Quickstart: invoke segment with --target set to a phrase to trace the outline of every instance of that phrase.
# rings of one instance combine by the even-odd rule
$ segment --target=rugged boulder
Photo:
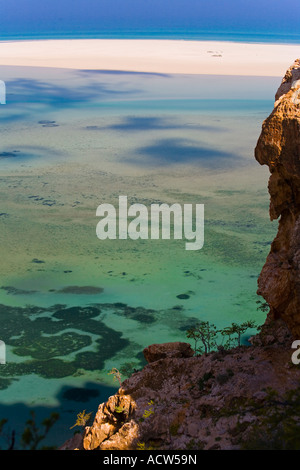
[[[177,358],[192,357],[194,353],[189,343],[177,342],[170,342],[172,343],[157,344],[153,344],[144,349],[143,353],[145,358],[148,363],[158,361],[156,360],[163,359],[169,357]]]

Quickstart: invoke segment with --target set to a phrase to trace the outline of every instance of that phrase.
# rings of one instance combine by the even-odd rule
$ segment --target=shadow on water
[[[59,405],[53,406],[41,405],[35,406],[31,406],[21,403],[17,403],[9,405],[0,405],[0,421],[7,418],[7,421],[0,436],[0,449],[5,450],[10,446],[12,433],[15,432],[15,450],[22,449],[21,442],[22,434],[26,426],[27,420],[31,419],[31,411],[35,413],[36,424],[39,430],[40,435],[44,429],[42,423],[43,420],[50,417],[51,413],[58,412],[59,418],[52,427],[44,440],[42,440],[37,450],[41,449],[44,446],[56,448],[64,444],[64,442],[72,437],[76,431],[81,431],[80,427],[76,426],[70,429],[76,422],[78,412],[85,411],[88,413],[92,412],[91,420],[93,420],[99,405],[104,402],[112,395],[116,394],[117,388],[87,382],[81,387],[62,386],[56,397]]]
[[[106,84],[93,81],[85,84],[77,83],[70,76],[69,86],[63,86],[53,82],[47,82],[42,80],[30,78],[20,78],[6,81],[6,85],[9,92],[9,105],[25,103],[27,107],[29,103],[42,103],[52,108],[63,107],[73,107],[78,105],[78,103],[90,102],[109,97],[127,96],[129,94],[134,93],[139,90],[131,89],[121,89],[116,85],[114,88]]]
[[[120,131],[137,131],[160,130],[182,129],[189,130],[193,130],[213,132],[219,132],[224,130],[217,126],[197,125],[186,124],[174,123],[167,119],[159,117],[151,116],[138,117],[132,116],[125,117],[120,123],[111,125],[103,129],[108,129]]]
[[[138,148],[134,154],[137,158],[131,158],[127,159],[127,163],[132,163],[140,165],[151,166],[155,166],[159,164],[162,166],[170,164],[198,163],[203,167],[210,169],[219,169],[232,168],[237,164],[237,160],[242,163],[243,158],[238,155],[202,145],[197,142],[190,140],[178,138],[173,139],[164,139],[147,146]]]
[[[84,70],[79,70],[80,73],[85,74],[105,75],[122,76],[122,75],[127,76],[145,76],[150,78],[154,76],[159,77],[170,78],[171,76],[170,74],[151,72],[133,71],[111,70],[96,70],[82,69]]]
[[[22,145],[21,149],[14,149],[12,150],[8,148],[3,151],[0,151],[0,161],[3,160],[9,159],[17,162],[24,161],[37,158],[38,159],[43,159],[46,157],[54,157],[58,158],[59,157],[63,158],[63,153],[46,146],[30,145]]]

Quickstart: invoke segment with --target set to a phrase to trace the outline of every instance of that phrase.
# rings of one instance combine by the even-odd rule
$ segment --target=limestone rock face
[[[130,446],[137,436],[137,425],[130,418],[134,413],[135,403],[130,396],[124,395],[114,395],[109,398],[107,402],[100,405],[97,412],[92,427],[87,426],[85,429],[85,433],[83,439],[83,448],[86,450],[103,450],[108,449],[112,450],[117,449],[130,449]]]
[[[268,187],[270,195],[270,220],[279,219],[278,233],[272,244],[271,249],[258,281],[258,293],[263,296],[270,306],[269,316],[274,319],[283,318],[295,338],[300,338],[300,62],[298,58],[292,66],[288,69],[276,94],[274,109],[268,118],[264,121],[255,151],[255,157],[260,164],[268,166],[271,174]]]
[[[276,102],[282,95],[288,93],[291,88],[292,85],[295,81],[300,79],[300,59],[296,59],[294,63],[290,66],[282,80],[282,82],[276,93],[275,98]]]

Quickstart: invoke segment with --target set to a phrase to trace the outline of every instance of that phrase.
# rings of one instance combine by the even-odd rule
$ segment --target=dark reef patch
[[[185,299],[183,300],[188,299],[190,298],[190,295],[186,294],[180,294],[176,296],[176,297],[180,299]]]
[[[24,307],[9,306],[0,304],[0,312],[2,323],[1,338],[8,347],[7,362],[1,369],[2,380],[0,387],[5,388],[10,386],[11,381],[23,375],[35,374],[47,379],[68,377],[77,374],[81,371],[100,371],[104,369],[106,360],[110,360],[121,352],[128,350],[134,346],[129,339],[123,337],[123,332],[114,329],[106,325],[104,321],[107,315],[113,315],[136,321],[139,327],[145,328],[158,321],[173,330],[182,331],[196,320],[184,316],[184,308],[178,305],[170,309],[157,310],[140,307],[133,307],[121,302],[113,303],[95,303],[88,306],[74,306],[70,307],[58,303],[49,307],[41,307],[34,305],[28,305]],[[134,350],[135,360],[131,367],[136,368],[141,361],[137,354],[142,355],[142,347],[135,345]],[[19,357],[15,362],[14,355]],[[186,298],[187,294],[181,294]]]
[[[155,310],[142,307],[131,307],[125,304],[121,303],[116,303],[109,305],[105,304],[105,306],[112,307],[114,308],[114,314],[125,317],[129,319],[134,320],[143,324],[150,324],[156,322],[156,318],[154,314]]]
[[[82,335],[74,332],[66,332],[68,333],[63,333],[57,336],[41,336],[41,341],[38,341],[31,343],[30,338],[25,335],[16,341],[17,345],[14,349],[14,353],[19,356],[30,356],[34,359],[47,360],[53,357],[66,356],[74,351],[82,349],[84,347],[89,346],[92,342],[90,336],[86,335]]]
[[[3,327],[1,333],[1,338],[10,349],[13,354],[25,357],[23,362],[10,360],[8,353],[6,366],[1,367],[2,378],[8,380],[15,376],[34,374],[47,378],[60,378],[74,375],[79,369],[90,370],[102,370],[106,360],[114,356],[130,344],[128,340],[123,338],[121,333],[106,326],[99,318],[101,310],[95,307],[76,307],[66,308],[60,305],[49,308],[44,308],[36,306],[16,307],[0,305],[0,311]],[[9,385],[9,381],[2,382],[2,386]],[[91,351],[80,351],[87,346]],[[93,336],[98,339],[93,340]]]
[[[12,286],[2,286],[1,289],[6,291],[8,294],[13,295],[28,295],[36,293],[38,291],[32,290],[27,290],[16,288]]]
[[[70,325],[75,322],[80,324],[84,321],[93,318],[98,317],[101,312],[100,308],[92,307],[74,307],[66,308],[64,307],[55,311],[53,317],[64,321],[64,324]]]
[[[86,126],[85,129],[88,130],[92,130],[92,131],[96,130],[100,130],[103,129],[99,126],[95,125],[88,125],[90,126]]]
[[[6,378],[0,377],[0,390],[3,390],[9,387],[12,383],[14,379],[10,378]]]
[[[55,205],[59,205],[61,206],[64,204],[58,204],[57,201],[49,199],[46,199],[42,197],[35,195],[32,195],[28,196],[28,199],[31,199],[38,203],[40,203],[43,205],[51,207]]]
[[[100,287],[90,286],[67,286],[59,290],[56,290],[57,293],[70,294],[75,294],[82,295],[80,294],[89,295],[93,295],[97,294],[102,293],[104,289]]]
[[[11,158],[17,157],[20,152],[21,151],[15,150],[11,152],[9,151],[5,151],[0,153],[0,159]]]
[[[37,122],[43,126],[41,127],[57,127],[60,125],[56,124],[56,121],[44,120],[40,120],[42,121]]]

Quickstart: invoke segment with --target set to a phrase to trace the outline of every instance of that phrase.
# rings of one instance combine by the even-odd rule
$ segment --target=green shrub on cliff
[[[194,352],[202,354],[204,353],[208,353],[216,347],[216,338],[217,334],[216,325],[212,324],[207,321],[201,321],[194,327],[190,328],[187,332],[187,337],[194,340]],[[198,346],[199,341],[201,344],[201,346]]]
[[[230,349],[237,346],[241,346],[242,340],[242,336],[248,329],[257,328],[257,326],[255,322],[251,320],[238,324],[234,322],[229,326],[218,331],[215,325],[207,321],[202,321],[189,329],[186,333],[188,338],[194,340],[194,350],[195,354],[199,354],[208,353],[215,349],[220,348]],[[217,342],[218,334],[220,334],[222,338],[222,342],[223,344],[224,337],[228,337],[224,345]]]
[[[223,336],[228,336],[228,339],[224,347],[228,346],[227,347],[241,346],[241,342],[242,336],[248,329],[256,328],[257,326],[255,322],[250,320],[250,321],[243,322],[242,324],[238,324],[234,322],[229,327],[225,327],[224,329],[220,331]],[[234,338],[231,337],[234,336]]]
[[[75,423],[70,429],[74,428],[76,426],[82,427],[82,428],[86,426],[91,417],[92,413],[93,412],[87,413],[86,414],[86,410],[82,410],[84,411],[80,412],[77,414],[77,418]]]

